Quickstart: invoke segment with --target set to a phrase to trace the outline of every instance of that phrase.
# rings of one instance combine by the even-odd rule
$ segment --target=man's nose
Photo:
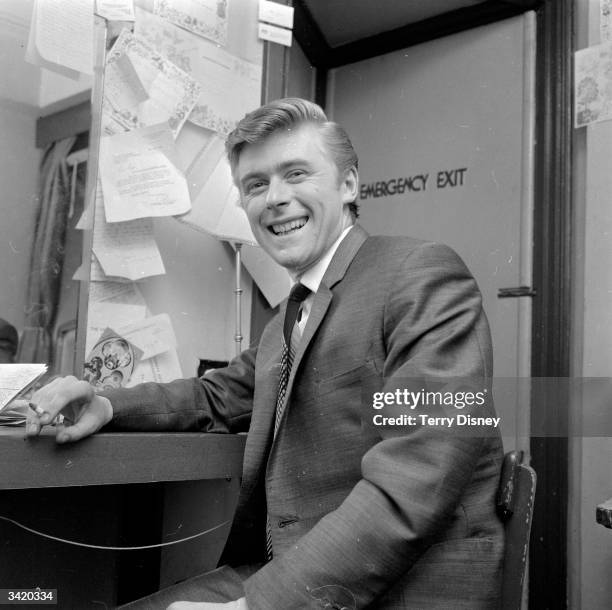
[[[288,204],[291,198],[288,186],[283,179],[272,178],[269,183],[266,195],[266,207],[270,208]]]

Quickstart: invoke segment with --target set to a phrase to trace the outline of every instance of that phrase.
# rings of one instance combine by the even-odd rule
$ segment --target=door
[[[533,147],[535,42],[535,14],[526,14],[335,69],[330,72],[327,109],[331,117],[346,128],[360,157],[360,222],[372,234],[400,234],[447,243],[460,254],[478,281],[491,326],[494,346],[497,410],[502,419],[505,447],[528,449],[529,391],[515,380],[530,377],[531,302],[529,296],[499,298],[500,289],[531,285],[533,195],[532,175]]]

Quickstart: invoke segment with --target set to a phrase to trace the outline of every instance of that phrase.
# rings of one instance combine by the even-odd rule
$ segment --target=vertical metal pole
[[[235,294],[235,304],[236,322],[235,326],[236,330],[235,338],[236,356],[242,352],[241,343],[243,338],[241,332],[241,296],[242,292],[241,283],[241,251],[242,243],[235,243],[235,262],[236,284],[234,292]]]

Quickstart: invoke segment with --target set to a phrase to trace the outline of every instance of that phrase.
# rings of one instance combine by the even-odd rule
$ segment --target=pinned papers
[[[575,126],[579,127],[601,121],[612,119],[612,41],[603,44],[578,51],[575,55]]]
[[[161,255],[153,234],[153,221],[149,218],[116,223],[107,223],[104,218],[103,206],[97,206],[93,242],[93,250],[106,276],[124,277],[133,281],[156,275],[164,274],[165,270]]]
[[[293,7],[281,4],[268,0],[259,0],[259,10],[258,15],[259,21],[263,21],[268,23],[286,28],[293,29],[294,9]]]
[[[91,281],[90,286],[90,299],[87,323],[87,333],[86,354],[92,350],[96,338],[100,336],[111,320],[114,326],[119,330],[123,327],[137,321],[144,320],[147,314],[147,308],[143,297],[136,285],[130,282],[123,283],[107,281]]]
[[[176,339],[169,316],[165,314],[158,315],[146,318],[121,327],[121,333],[123,337],[141,349],[143,353],[140,359],[144,360],[156,356],[176,347]]]
[[[191,122],[224,135],[233,129],[236,124],[246,113],[260,106],[262,65],[246,61],[208,41],[178,27],[145,10],[138,9],[135,30],[138,36],[162,53],[183,70],[204,85],[189,118]]]
[[[106,328],[87,357],[84,366],[83,378],[96,388],[105,389],[124,387],[129,379],[142,354],[142,350],[133,345],[118,333],[110,328]]]
[[[260,39],[266,40],[286,46],[291,46],[292,42],[292,34],[294,11],[293,7],[287,6],[267,0],[259,0],[259,14],[258,35]]]
[[[112,21],[134,21],[134,0],[96,0],[96,13],[107,20]]]
[[[192,211],[176,218],[198,230],[202,230],[220,239],[256,245],[246,214],[240,204],[238,190],[233,183],[229,163],[223,154],[219,159],[209,178],[193,201]]]
[[[38,0],[34,1],[29,38],[25,58],[28,62],[59,73],[77,80],[80,73],[93,74],[93,0]]]
[[[140,129],[126,133],[101,138],[100,147],[100,172],[104,202],[105,215],[107,222],[119,222],[147,217],[167,216],[184,213],[191,208],[188,188],[184,175],[178,168],[172,135],[165,124]]]
[[[141,38],[134,35],[127,30],[123,30],[108,55],[105,73],[104,98],[102,108],[102,126],[105,134],[116,134],[139,127],[167,122],[175,138],[200,96],[201,85]]]
[[[229,0],[154,0],[154,12],[160,16],[175,24],[200,36],[204,36],[221,45],[225,45],[227,41],[227,21]]]

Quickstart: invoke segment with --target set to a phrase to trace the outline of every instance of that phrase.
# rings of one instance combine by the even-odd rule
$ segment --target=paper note
[[[603,44],[578,51],[575,55],[575,120],[576,128],[596,122],[612,119],[612,41]]]
[[[259,0],[259,12],[258,14],[259,20],[275,25],[291,29],[293,28],[294,8],[268,0]]]
[[[111,305],[134,305],[142,308],[142,316],[138,315],[138,319],[144,317],[146,309],[146,303],[142,294],[137,284],[130,282],[122,283],[107,281],[94,281],[90,283],[89,292],[89,300],[90,304],[99,304],[103,303]]]
[[[119,222],[147,217],[167,216],[184,213],[191,208],[189,192],[184,175],[177,167],[176,154],[173,138],[166,125],[141,128],[131,132],[101,138],[100,147],[100,173],[102,184],[105,214],[107,222]]]
[[[86,348],[86,354],[92,350],[95,343],[105,329],[111,324],[117,327],[125,326],[142,319],[146,318],[146,307],[140,305],[109,303],[105,302],[93,303],[90,302],[88,310]]]
[[[28,389],[34,382],[47,372],[47,364],[0,364],[0,411],[12,400],[17,396]]]
[[[141,383],[148,382],[166,383],[183,377],[183,375],[176,349],[172,348],[163,353],[146,360],[141,360],[134,371],[126,387],[133,387]]]
[[[78,79],[79,73],[93,74],[93,0],[35,0],[33,7],[29,38],[25,57],[26,61],[57,72],[74,79]]]
[[[96,13],[107,20],[112,21],[134,21],[135,16],[134,11],[134,0],[96,0]]]
[[[249,62],[236,56],[208,41],[180,28],[149,12],[138,9],[135,29],[137,34],[202,85],[202,90],[195,106],[189,116],[189,120],[198,125],[226,135],[247,112],[259,107],[261,99],[261,65]]]
[[[169,316],[165,314],[158,315],[149,317],[119,328],[118,331],[122,336],[141,349],[143,353],[140,360],[144,360],[156,356],[176,347],[176,339]]]
[[[123,30],[109,53],[106,64],[104,94],[102,109],[102,124],[103,132],[108,135],[131,130],[139,127],[167,122],[175,138],[199,97],[201,89],[200,84],[142,39],[127,30]]]
[[[258,37],[263,40],[265,40],[290,47],[292,44],[292,31],[287,29],[264,23],[260,22],[258,25]]]
[[[228,0],[154,0],[154,12],[163,18],[193,33],[208,38],[219,45],[225,45],[227,41],[227,30]]]
[[[133,281],[147,277],[164,274],[165,270],[161,255],[153,234],[153,222],[150,218],[114,223],[105,222],[103,205],[97,205],[93,242],[93,251],[107,276],[125,277]]]
[[[215,134],[211,138],[206,145],[192,161],[185,173],[192,202],[194,201],[210,177],[219,162],[225,154],[225,144],[224,140]]]
[[[240,204],[238,191],[232,181],[229,164],[225,157],[221,157],[209,178],[193,202],[191,212],[176,217],[178,220],[187,224],[198,230],[211,234],[220,239],[256,245],[246,214]]]
[[[91,281],[89,287],[89,301],[88,305],[86,353],[90,353],[96,339],[101,335],[105,328],[112,324],[116,329],[144,319],[147,314],[147,307],[143,296],[136,284],[129,282],[99,281]]]

